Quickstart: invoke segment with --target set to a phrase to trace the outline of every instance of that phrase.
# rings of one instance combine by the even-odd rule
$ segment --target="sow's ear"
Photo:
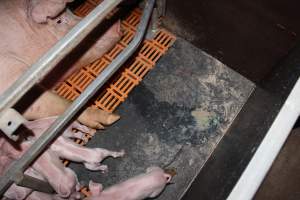
[[[73,1],[74,0],[50,0],[52,1],[46,0],[31,0],[30,3],[30,10],[29,10],[31,18],[37,23],[45,23],[47,22],[47,18],[54,18],[58,16],[61,12],[65,10],[66,6],[66,4]]]

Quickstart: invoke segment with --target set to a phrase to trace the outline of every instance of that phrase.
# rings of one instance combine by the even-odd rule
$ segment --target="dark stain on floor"
[[[102,184],[106,187],[131,177],[140,173],[145,172],[146,168],[154,165],[162,167],[170,167],[175,168],[178,174],[174,179],[175,184],[169,186],[166,190],[158,199],[176,199],[180,198],[206,161],[218,142],[222,137],[253,90],[254,84],[213,58],[179,37],[174,45],[142,82],[130,95],[117,111],[122,117],[120,121],[103,131],[99,131],[93,139],[88,143],[87,147],[99,147],[114,150],[124,149],[127,154],[124,158],[114,159],[109,158],[103,162],[109,166],[108,174],[87,171],[81,164],[72,164],[71,166],[78,174],[79,180],[87,182],[91,179]]]

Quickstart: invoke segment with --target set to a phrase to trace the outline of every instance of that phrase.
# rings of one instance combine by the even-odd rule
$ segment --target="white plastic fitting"
[[[289,95],[273,123],[256,152],[233,189],[227,199],[228,200],[249,200],[253,198],[255,194],[265,177],[285,142],[291,131],[300,114],[300,77]]]

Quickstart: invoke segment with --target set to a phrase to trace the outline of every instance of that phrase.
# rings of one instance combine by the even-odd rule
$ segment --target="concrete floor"
[[[258,87],[239,115],[230,129],[218,146],[211,158],[204,167],[184,199],[188,200],[193,199],[225,199],[250,159],[271,124],[290,90],[300,74],[300,46],[296,47],[299,40],[300,28],[300,13],[297,9],[300,2],[295,0],[282,1],[278,0],[255,0],[251,1],[243,0],[216,1],[204,0],[199,1],[195,0],[184,1],[176,0],[168,0],[167,9],[167,15],[164,24],[169,30],[222,61],[225,64],[257,84]],[[293,151],[289,159],[293,160],[297,156]],[[298,188],[299,184],[295,184],[294,188]],[[295,170],[292,174],[299,173]]]
[[[178,37],[176,41],[144,79],[130,94],[126,101],[116,110],[121,116],[120,121],[107,129],[104,134],[99,133],[86,145],[90,147],[98,147],[115,150],[124,149],[126,153],[126,157],[119,159],[108,159],[103,162],[109,166],[108,173],[91,172],[86,170],[81,163],[71,165],[78,175],[79,180],[87,183],[91,180],[102,183],[105,188],[140,173],[144,172],[147,167],[155,165],[165,168],[175,169],[177,174],[172,180],[175,184],[170,185],[156,200],[179,200],[188,188],[228,129],[253,90],[254,84],[242,76],[227,67],[214,58],[182,39]]]
[[[255,0],[251,1],[243,0],[216,1],[204,0],[199,1],[195,0],[184,1],[176,0],[168,0],[168,10],[164,25],[174,33],[217,58],[230,67],[261,86],[263,90],[259,89],[252,98],[258,101],[250,102],[242,118],[241,115],[236,123],[239,128],[232,127],[224,142],[230,144],[227,149],[221,148],[220,152],[232,152],[232,159],[225,155],[222,160],[214,154],[212,161],[203,171],[210,179],[203,179],[203,175],[199,177],[206,187],[196,187],[198,191],[202,188],[201,199],[225,199],[226,193],[230,191],[230,184],[225,187],[228,182],[233,182],[241,171],[228,170],[230,165],[240,165],[241,161],[247,163],[251,156],[250,150],[258,146],[259,142],[270,125],[286,95],[281,95],[291,88],[289,84],[294,82],[294,78],[290,78],[291,66],[296,66],[295,78],[299,72],[299,56],[287,65],[279,64],[284,67],[278,70],[277,65],[282,61],[298,41],[300,32],[300,14],[298,10],[300,2],[295,0]],[[297,190],[299,186],[299,175],[299,170],[296,166],[295,156],[299,149],[295,148],[300,142],[292,134],[287,143],[294,143],[288,149],[283,151],[288,161],[283,159],[277,163],[268,178],[257,195],[255,199],[300,199]],[[214,184],[211,177],[219,173],[218,179],[221,184]],[[199,195],[190,194],[184,199],[199,199]],[[286,74],[287,80],[276,74]],[[227,170],[233,173],[228,176],[223,171]],[[221,169],[216,172],[215,168],[210,166],[216,166]],[[232,137],[234,131],[235,135],[231,141],[228,135]],[[241,153],[246,149],[248,154]],[[276,82],[280,87],[273,86]],[[287,66],[290,70],[285,73]],[[270,82],[269,86],[264,83]],[[247,138],[244,143],[240,142]],[[273,111],[275,106],[277,111]],[[260,117],[256,116],[259,112]]]

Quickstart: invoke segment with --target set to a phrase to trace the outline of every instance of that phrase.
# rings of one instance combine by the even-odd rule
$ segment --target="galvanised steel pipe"
[[[105,83],[125,62],[137,49],[141,43],[147,29],[147,26],[150,20],[152,11],[156,0],[147,0],[143,13],[141,20],[137,29],[136,35],[126,48],[113,60],[111,64],[107,66],[104,70],[83,92],[70,106],[62,115],[57,118],[57,119],[36,141],[23,155],[20,159],[13,163],[0,180],[0,195],[3,195],[5,192],[13,183],[17,174],[20,174],[20,172],[24,172],[30,165],[46,148],[59,134],[61,131],[74,116]]]
[[[112,11],[122,0],[105,0],[100,4],[89,14],[84,18],[74,27],[32,66],[9,88],[0,96],[0,115],[7,108],[9,108],[16,104],[20,98],[26,94],[35,84],[39,82],[68,54],[99,24],[104,20],[108,13]]]

